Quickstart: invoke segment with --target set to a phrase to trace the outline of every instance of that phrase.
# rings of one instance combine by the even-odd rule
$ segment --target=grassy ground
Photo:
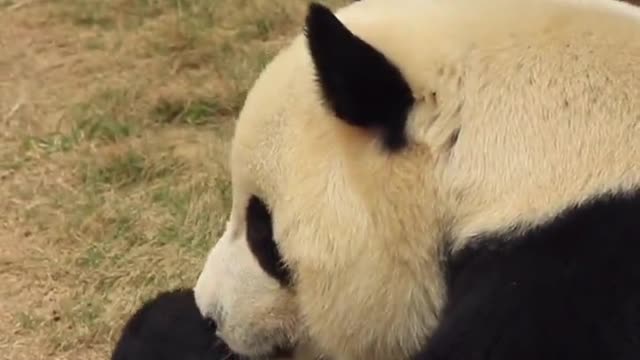
[[[193,285],[206,253],[221,230],[231,200],[226,163],[233,120],[249,87],[264,64],[301,27],[307,0],[0,0],[0,202],[0,359],[22,360],[55,359],[106,359],[125,318],[145,299],[163,288]],[[346,0],[322,1],[334,7]]]

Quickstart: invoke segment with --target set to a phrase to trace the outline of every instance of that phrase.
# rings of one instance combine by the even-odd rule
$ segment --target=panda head
[[[415,349],[421,333],[433,322],[433,314],[423,308],[434,308],[427,294],[440,288],[431,282],[415,287],[416,276],[437,279],[434,266],[423,268],[422,263],[435,264],[436,247],[415,247],[418,238],[434,245],[425,235],[437,236],[437,207],[432,178],[439,151],[411,139],[411,132],[422,131],[420,124],[436,118],[437,95],[427,86],[414,58],[403,58],[408,44],[398,43],[386,28],[399,21],[400,13],[385,20],[385,10],[371,2],[355,2],[338,13],[353,24],[353,31],[326,7],[312,3],[306,18],[305,31],[271,62],[255,83],[240,114],[232,144],[231,161],[233,204],[225,232],[210,252],[194,290],[200,311],[218,323],[218,334],[235,352],[259,357],[278,349],[289,349],[309,339],[336,343],[329,347],[343,349],[364,344],[372,350],[386,349],[377,356],[394,355],[401,349]],[[447,137],[439,146],[444,152],[456,134],[438,135]],[[389,343],[377,344],[377,339],[389,336]],[[412,32],[412,28],[399,28],[398,32]],[[344,325],[339,334],[334,330]]]
[[[585,54],[595,52],[589,42],[611,43],[607,36],[594,36],[595,31],[623,34],[624,21],[599,20],[598,13],[606,11],[605,1],[586,2],[483,0],[441,1],[407,0],[401,4],[372,0],[353,3],[335,13],[315,3],[309,7],[305,30],[267,66],[250,91],[238,119],[230,153],[233,202],[225,232],[211,250],[194,289],[199,310],[218,324],[218,335],[237,353],[256,357],[312,341],[322,352],[344,359],[402,359],[417,351],[436,326],[444,298],[443,252],[460,248],[476,234],[538,220],[611,184],[637,180],[627,167],[612,167],[605,150],[617,148],[611,139],[625,138],[624,127],[613,127],[604,120],[608,109],[584,95],[593,89],[570,74],[583,68],[598,76]],[[547,58],[549,67],[541,70],[538,60]],[[620,88],[634,88],[631,82],[619,84]],[[570,121],[587,118],[590,122]]]

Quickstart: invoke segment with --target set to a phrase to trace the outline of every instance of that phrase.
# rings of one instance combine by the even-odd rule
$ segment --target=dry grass
[[[165,288],[193,285],[206,253],[221,229],[230,201],[226,160],[233,120],[250,85],[264,64],[301,27],[307,0],[0,0],[0,215],[0,359],[106,359],[124,320],[144,299]],[[346,0],[323,1],[333,7]]]

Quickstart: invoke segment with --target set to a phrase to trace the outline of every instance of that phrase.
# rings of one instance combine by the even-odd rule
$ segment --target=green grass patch
[[[57,0],[58,6],[55,13],[57,16],[70,21],[75,25],[79,27],[93,27],[102,30],[112,30],[119,28],[126,30],[134,30],[149,21],[169,11],[174,11],[180,7],[181,0],[64,0]]]
[[[82,177],[83,183],[91,189],[95,190],[104,189],[119,189],[138,184],[150,182],[157,179],[163,179],[170,178],[182,169],[183,164],[176,159],[168,157],[151,159],[143,154],[134,150],[128,150],[123,154],[119,154],[113,157],[101,164],[97,165],[90,161],[84,166],[85,170]]]
[[[25,331],[34,331],[43,324],[46,320],[40,316],[30,312],[21,311],[14,315],[14,317],[18,323],[20,328]]]
[[[227,104],[215,98],[209,99],[199,99],[183,101],[177,100],[162,99],[152,108],[150,116],[155,122],[163,124],[175,124],[195,126],[212,125],[218,124],[222,117],[233,115],[236,110],[235,108],[229,108]]]
[[[27,136],[23,143],[23,149],[27,151],[38,150],[47,153],[67,152],[74,148],[78,144],[79,140],[73,133],[69,134],[55,132],[40,136]]]
[[[105,50],[107,49],[107,45],[104,38],[100,36],[95,36],[91,38],[86,40],[85,39],[84,45],[87,50]]]
[[[138,131],[142,121],[135,116],[137,107],[136,103],[142,99],[141,94],[134,89],[128,88],[117,88],[113,89],[109,88],[99,92],[87,101],[78,105],[72,109],[71,114],[74,124],[72,133],[75,138],[93,141],[110,142],[116,142],[132,135]]]
[[[136,117],[135,112],[136,101],[141,99],[140,94],[130,89],[108,89],[100,92],[85,102],[73,106],[67,113],[67,118],[71,128],[67,131],[56,131],[37,136],[26,136],[23,143],[23,150],[38,150],[45,153],[69,152],[81,143],[87,141],[102,144],[115,143],[139,133],[143,124],[141,120]]]
[[[95,26],[104,29],[110,29],[114,27],[115,23],[115,19],[110,2],[109,1],[93,0],[88,0],[84,1],[80,0],[56,0],[59,5],[57,9],[58,16],[60,16],[71,21],[74,25],[86,27],[89,26]]]

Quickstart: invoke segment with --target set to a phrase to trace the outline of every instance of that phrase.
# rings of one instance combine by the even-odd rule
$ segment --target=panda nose
[[[212,311],[211,310],[203,313],[202,318],[204,322],[209,329],[213,331],[217,331],[221,328],[224,321],[223,316],[221,316],[221,311],[217,308]]]
[[[218,327],[216,321],[211,318],[206,318],[207,326],[214,332],[216,332]]]
[[[205,318],[207,326],[210,330],[212,332],[216,334],[216,336],[220,337],[220,333],[223,326],[224,320],[221,316],[217,316],[209,315],[205,317]]]

